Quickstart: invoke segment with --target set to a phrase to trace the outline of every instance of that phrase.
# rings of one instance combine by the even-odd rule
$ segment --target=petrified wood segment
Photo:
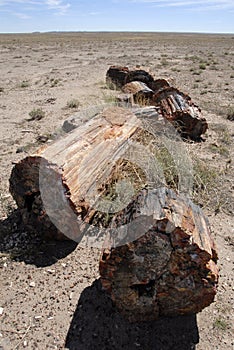
[[[103,110],[100,114],[92,118],[46,148],[42,148],[34,155],[24,159],[14,166],[10,179],[10,190],[21,212],[25,224],[32,226],[49,238],[64,239],[64,235],[78,242],[84,238],[105,247],[116,247],[104,250],[100,262],[100,270],[102,285],[110,294],[119,309],[132,321],[152,320],[162,315],[173,315],[195,313],[201,310],[212,302],[215,297],[218,274],[216,265],[217,257],[216,249],[210,235],[208,224],[201,210],[190,201],[161,185],[162,175],[147,150],[147,142],[153,147],[152,142],[160,133],[153,136],[143,126],[142,119],[158,119],[158,124],[154,124],[158,132],[166,130],[164,126],[167,121],[158,114],[156,106],[129,110],[118,107],[112,107]],[[124,198],[129,191],[129,182],[122,192],[117,192],[117,183],[121,179],[125,183],[126,178],[121,178],[121,162],[124,158],[127,164],[126,170],[132,181],[135,173],[137,181],[141,180],[135,195],[133,190],[125,203]],[[111,210],[114,204],[104,200],[113,194],[116,200],[117,209]],[[147,137],[144,147],[136,142],[143,137]],[[152,176],[148,178],[143,172],[148,167]],[[134,172],[129,171],[133,160]],[[107,202],[108,211],[104,211]],[[93,226],[96,230],[93,237]],[[120,194],[123,198],[118,202]],[[113,192],[113,183],[116,187]]]
[[[117,88],[121,88],[126,82],[126,78],[129,72],[129,71],[128,67],[115,66],[111,66],[108,70],[106,74],[106,83],[111,87],[116,86]]]
[[[132,82],[125,84],[122,88],[123,92],[128,94],[132,94],[135,103],[144,104],[149,104],[153,96],[154,92],[144,83],[140,81],[132,81]]]
[[[35,155],[25,158],[13,167],[10,179],[10,191],[22,213],[25,223],[40,229],[46,236],[58,238],[62,237],[58,227],[64,232],[63,227],[69,233],[69,237],[79,241],[80,227],[76,222],[76,216],[84,222],[90,222],[98,211],[92,207],[105,190],[105,183],[111,179],[115,163],[123,155],[129,146],[129,139],[134,136],[141,124],[139,119],[128,109],[114,107],[105,110],[101,113],[62,138],[53,143],[47,148],[40,149]],[[56,222],[57,229],[51,222]]]
[[[166,79],[155,79],[147,72],[143,70],[129,70],[128,67],[123,67],[111,66],[107,72],[107,81],[113,84],[122,89],[124,93],[132,94],[132,101],[141,105],[153,105],[159,108],[159,112],[162,116],[173,124],[176,129],[180,132],[183,137],[188,137],[194,140],[200,140],[201,135],[205,133],[208,127],[207,121],[202,115],[200,108],[192,102],[191,98],[187,95],[170,85]],[[131,104],[131,100],[128,96],[128,100]]]
[[[125,79],[125,83],[129,83],[135,81],[139,81],[144,83],[149,86],[154,80],[153,76],[149,73],[144,70],[138,69],[134,69],[136,70],[129,70],[128,74],[127,74]]]
[[[200,108],[194,104],[189,96],[183,93],[177,89],[173,87],[168,87],[161,90],[154,95],[152,101],[156,106],[160,107],[161,113],[166,119],[172,122],[181,133],[182,135],[191,137],[193,139],[198,139],[201,135],[205,133],[208,127],[206,119],[202,116]]]
[[[216,263],[217,259],[217,254],[215,246],[210,234],[209,226],[201,210],[191,202],[185,200],[169,189],[163,188],[151,191],[143,190],[122,213],[118,214],[113,220],[116,226],[134,221],[145,224],[146,232],[141,237],[134,240],[137,228],[129,230],[129,243],[118,247],[104,250],[100,262],[101,281],[104,288],[111,294],[111,298],[122,313],[131,321],[139,321],[152,320],[162,315],[170,316],[174,315],[195,313],[200,311],[212,302],[216,293],[218,274]],[[128,213],[132,213],[129,221]]]
[[[112,85],[116,86],[117,88],[121,88],[126,84],[134,81],[138,81],[144,83],[148,85],[154,81],[154,77],[144,70],[137,69],[131,70],[130,71],[128,67],[116,66],[110,66],[106,74],[106,81],[108,85],[112,87]]]

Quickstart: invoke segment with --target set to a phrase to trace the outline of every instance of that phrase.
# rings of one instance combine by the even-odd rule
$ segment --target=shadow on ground
[[[81,295],[72,321],[66,339],[66,348],[72,350],[118,350],[122,349],[127,350],[192,350],[199,341],[199,337],[196,319],[196,315],[183,316],[172,318],[162,318],[156,321],[152,322],[130,323],[120,315],[114,307],[111,300],[107,294],[102,290],[100,280],[96,280],[93,285],[85,289]]]
[[[4,220],[0,222],[0,255],[8,255],[12,259],[18,261],[23,261],[27,264],[32,264],[38,267],[42,267],[49,266],[57,262],[58,260],[63,258],[70,254],[77,246],[76,242],[68,240],[66,241],[44,240],[40,233],[34,230],[30,230],[23,225],[19,211],[15,210]]]

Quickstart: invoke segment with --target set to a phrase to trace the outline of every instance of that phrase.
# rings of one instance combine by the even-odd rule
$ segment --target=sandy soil
[[[234,349],[233,319],[233,261],[234,232],[233,209],[233,141],[234,132],[233,121],[229,120],[234,112],[233,100],[234,88],[234,35],[223,35],[123,34],[104,33],[52,34],[0,35],[0,158],[1,162],[0,183],[0,261],[1,273],[0,312],[0,349],[126,349],[173,349],[222,350]],[[201,108],[209,123],[209,129],[202,142],[185,144],[190,154],[202,160],[213,175],[212,187],[209,181],[198,201],[203,205],[218,247],[219,256],[220,278],[218,292],[214,303],[197,315],[161,320],[149,323],[129,324],[116,310],[100,287],[98,268],[99,251],[93,248],[84,249],[71,242],[43,242],[38,234],[29,232],[23,228],[8,189],[8,180],[14,163],[31,153],[41,145],[43,141],[50,142],[52,134],[59,129],[67,117],[82,109],[112,100],[115,93],[105,86],[105,72],[112,63],[133,67],[137,65],[153,73],[155,77],[168,79],[181,90],[188,93]],[[29,112],[40,107],[46,114],[41,120],[30,120]],[[70,101],[77,100],[73,109]]]

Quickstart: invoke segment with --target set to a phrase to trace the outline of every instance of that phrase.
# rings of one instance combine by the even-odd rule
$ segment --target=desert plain
[[[142,349],[146,350],[163,349],[231,350],[234,346],[233,262],[234,258],[233,182],[234,94],[234,35],[217,34],[133,33],[85,33],[74,33],[0,34],[0,41],[0,217],[0,312],[0,349],[74,349],[80,350],[103,349]],[[214,303],[196,315],[150,322],[130,324],[119,314],[101,289],[99,281],[98,264],[100,252],[97,248],[84,248],[71,241],[62,242],[44,241],[38,232],[31,232],[23,227],[14,202],[9,192],[9,179],[13,165],[40,147],[53,141],[54,135],[59,133],[64,120],[77,113],[105,103],[111,103],[119,92],[106,87],[105,74],[110,65],[118,65],[147,70],[157,78],[164,78],[183,92],[188,93],[201,110],[209,125],[208,130],[199,142],[185,141],[185,145],[194,163],[194,201],[202,207],[209,220],[212,234],[216,242],[219,256],[218,264],[220,271],[219,285]]]

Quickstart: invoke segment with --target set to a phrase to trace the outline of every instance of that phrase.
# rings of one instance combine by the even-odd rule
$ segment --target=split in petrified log
[[[197,313],[212,303],[216,292],[218,277],[216,248],[210,234],[210,230],[207,221],[200,208],[196,206],[190,201],[184,199],[169,189],[163,188],[151,191],[144,190],[120,213],[113,218],[112,226],[116,225],[121,230],[124,224],[129,238],[129,243],[118,247],[104,250],[101,258],[99,267],[102,285],[105,290],[109,292],[113,301],[119,310],[131,321],[140,321],[153,320],[160,316],[170,316]],[[134,239],[142,227],[145,233],[141,237]]]
[[[169,87],[161,90],[154,95],[152,100],[154,104],[160,108],[162,116],[171,122],[180,132],[183,136],[188,137],[192,139],[199,139],[201,135],[205,133],[208,127],[206,119],[202,116],[200,108],[194,104],[189,96],[183,93],[177,89],[173,87]]]
[[[132,81],[132,82],[125,84],[122,88],[123,92],[128,94],[132,94],[134,102],[138,104],[143,105],[149,104],[149,103],[151,100],[154,93],[146,84],[140,81]]]

